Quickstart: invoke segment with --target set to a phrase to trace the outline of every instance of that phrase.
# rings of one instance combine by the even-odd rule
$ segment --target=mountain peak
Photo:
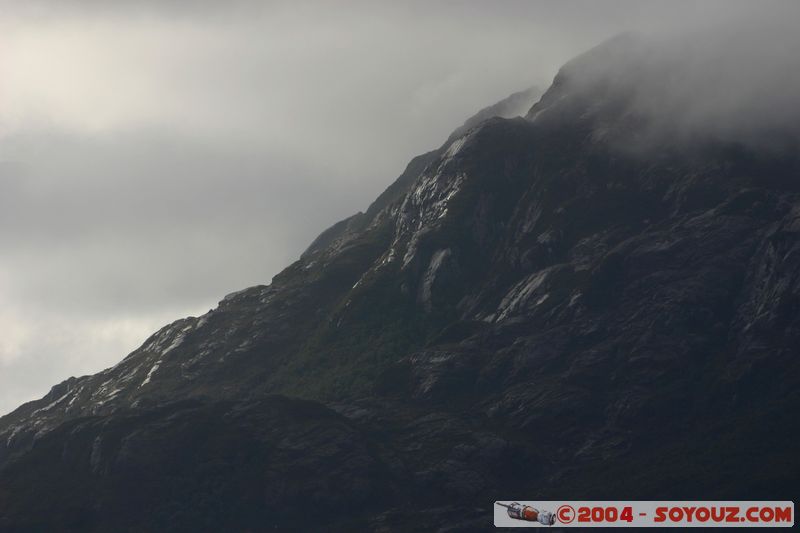
[[[267,284],[232,293],[206,315],[179,320],[161,329],[116,367],[58,385],[46,397],[0,419],[0,495],[0,523],[44,529],[60,520],[106,526],[124,517],[133,529],[260,529],[292,523],[300,500],[324,511],[334,529],[422,530],[450,527],[450,516],[465,517],[458,529],[480,529],[489,523],[488,506],[500,491],[535,496],[560,492],[588,500],[626,493],[642,498],[740,498],[749,491],[783,500],[796,486],[797,455],[800,361],[795,355],[800,339],[800,256],[797,252],[798,156],[699,147],[691,152],[673,147],[643,154],[620,149],[620,141],[648,134],[652,117],[641,116],[640,92],[664,79],[650,76],[652,47],[624,34],[569,62],[525,118],[504,117],[530,107],[536,91],[524,91],[478,113],[439,147],[412,160],[401,176],[368,209],[325,230],[301,257]],[[28,489],[34,481],[53,487],[52,512],[40,514],[41,494]],[[151,512],[129,516],[131,491]],[[519,463],[536,465],[536,476],[520,475]]]

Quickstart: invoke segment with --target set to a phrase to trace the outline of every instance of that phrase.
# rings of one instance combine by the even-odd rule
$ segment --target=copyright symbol
[[[575,512],[574,508],[568,505],[561,505],[557,510],[556,514],[558,519],[561,523],[568,524],[572,522],[575,518]]]

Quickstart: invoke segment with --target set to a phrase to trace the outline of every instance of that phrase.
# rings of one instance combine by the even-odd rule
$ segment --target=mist
[[[639,145],[648,147],[709,142],[742,144],[755,149],[796,150],[800,135],[800,38],[794,22],[800,19],[800,4],[785,4],[770,11],[753,12],[729,19],[724,26],[717,23],[669,32],[620,34],[569,62],[559,72],[560,82],[569,86],[573,97],[597,102],[607,98],[619,99],[624,113],[644,124],[644,139],[638,139]],[[625,143],[635,142],[620,132]]]
[[[0,3],[0,223],[0,296],[4,305],[0,311],[0,414],[45,393],[56,382],[114,365],[163,323],[204,312],[229,292],[269,280],[301,253],[317,234],[336,221],[364,208],[401,172],[409,158],[440,145],[468,116],[513,92],[534,85],[546,89],[563,63],[619,32],[634,31],[651,43],[636,52],[640,70],[625,73],[635,90],[631,108],[649,118],[656,129],[750,140],[795,127],[798,119],[798,39],[791,25],[799,19],[793,2],[532,2],[268,2],[120,2],[38,0]],[[581,70],[582,83],[623,79],[613,58]]]

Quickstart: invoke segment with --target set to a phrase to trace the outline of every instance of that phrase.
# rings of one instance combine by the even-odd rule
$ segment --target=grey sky
[[[520,2],[400,2],[160,1],[130,2],[20,0],[0,3],[0,299],[0,414],[47,391],[51,385],[69,376],[98,371],[117,362],[162,324],[185,315],[203,313],[228,292],[266,281],[296,257],[323,228],[364,207],[399,174],[410,157],[439,145],[468,115],[514,91],[536,84],[546,88],[559,65],[617,32],[630,29],[662,35],[739,23],[753,14],[755,8],[741,2]],[[761,12],[779,4],[759,3]]]

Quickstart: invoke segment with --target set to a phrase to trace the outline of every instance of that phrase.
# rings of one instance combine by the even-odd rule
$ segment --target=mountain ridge
[[[795,353],[800,337],[800,188],[797,153],[775,153],[710,137],[697,143],[636,144],[649,125],[627,105],[625,83],[599,92],[564,73],[638,41],[625,36],[592,50],[562,72],[524,118],[488,118],[416,160],[371,208],[329,228],[267,286],[255,286],[227,296],[212,312],[166,325],[117,366],[97,375],[65,381],[44,398],[0,419],[0,524],[30,529],[61,522],[99,531],[123,523],[132,529],[246,529],[292,528],[300,499],[326,510],[326,526],[336,530],[483,530],[490,522],[492,504],[499,494],[521,494],[527,499],[753,499],[788,499],[800,468],[791,445],[800,430],[792,415],[800,405],[800,365]],[[157,487],[159,478],[181,489],[142,504],[152,513],[134,518],[125,510],[126,488]],[[56,522],[35,515],[34,481],[55,485]],[[229,466],[237,475],[209,474],[210,486],[192,473],[209,465]],[[191,510],[216,498],[216,503],[197,517]],[[138,486],[137,469],[154,476]],[[254,478],[242,473],[251,454]],[[310,470],[320,473],[320,485],[306,477]],[[271,431],[285,426],[289,438]]]
[[[136,391],[150,384],[154,374],[159,371],[161,359],[180,346],[188,334],[198,327],[202,327],[213,314],[214,310],[201,316],[179,319],[161,328],[147,339],[141,346],[116,365],[96,374],[79,377],[72,377],[56,385],[43,398],[29,402],[0,418],[0,441],[5,440],[7,450],[12,442],[20,437],[20,427],[17,420],[59,408],[71,409],[80,399],[90,404],[89,409],[80,411],[78,415],[101,413],[107,402],[114,399],[120,391],[117,386],[110,386],[112,381],[128,386],[135,376],[138,380]],[[415,157],[410,161],[405,170],[369,207],[365,213],[358,213],[333,225],[318,236],[301,256],[301,261],[313,254],[334,247],[336,241],[358,233],[384,209],[399,198],[420,174],[455,141],[456,132],[466,132],[488,118],[516,112],[528,107],[519,103],[526,99],[530,103],[535,101],[540,91],[532,87],[513,94],[493,105],[483,109],[465,121],[440,148]],[[219,302],[217,309],[224,307],[226,303],[253,292],[269,294],[269,285],[257,285],[229,294]],[[149,370],[141,376],[135,375],[138,369],[128,368],[133,360],[144,352],[153,352],[159,356],[151,358]],[[35,419],[31,424],[40,429],[28,435],[30,442],[53,425]],[[107,380],[98,378],[111,374],[119,370],[123,371],[121,375]],[[3,449],[0,453],[0,464],[9,452]],[[135,408],[139,405],[134,398],[130,405]],[[65,411],[59,414],[70,417]],[[64,420],[58,418],[56,425]]]

